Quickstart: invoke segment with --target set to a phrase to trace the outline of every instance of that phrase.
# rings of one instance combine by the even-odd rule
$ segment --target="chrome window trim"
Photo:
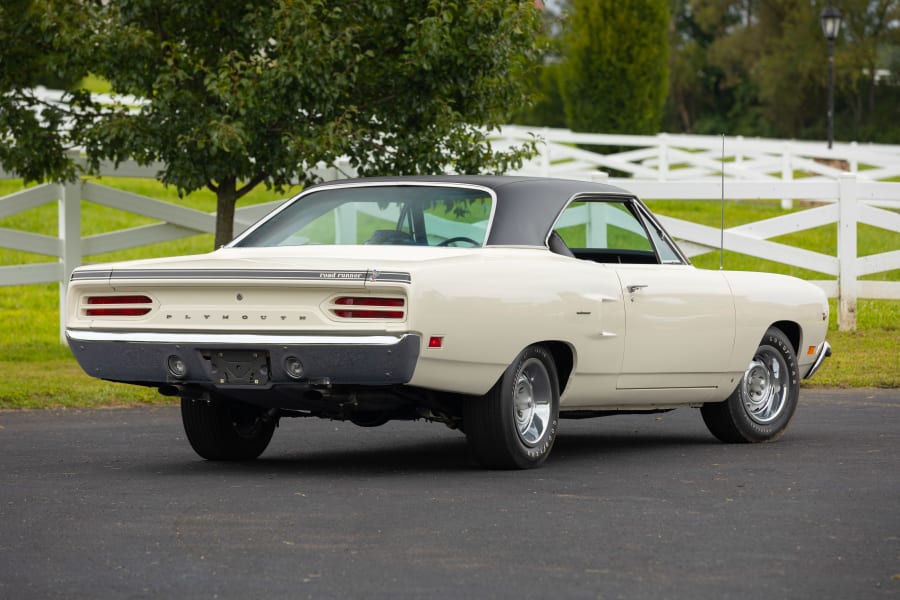
[[[634,194],[624,193],[605,193],[599,194],[587,192],[573,194],[566,202],[555,218],[544,240],[544,247],[549,250],[549,239],[566,209],[575,201],[595,201],[606,202],[613,201],[633,204],[636,208],[634,216],[643,229],[660,265],[670,265],[674,264],[687,265],[691,264],[663,226],[655,219],[647,207]],[[656,227],[663,235],[663,239],[683,262],[678,263],[662,261],[661,255],[653,237],[647,229],[648,223]]]

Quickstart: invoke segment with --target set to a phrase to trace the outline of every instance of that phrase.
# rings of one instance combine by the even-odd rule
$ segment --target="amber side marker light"
[[[810,355],[814,355],[816,350],[816,347],[811,345],[808,348],[807,354]]]
[[[401,298],[357,297],[340,297],[334,303],[339,306],[353,308],[345,308],[333,309],[333,313],[339,317],[346,318],[385,319],[403,319],[405,315],[403,308],[405,304],[405,300]],[[402,310],[392,310],[398,308]]]
[[[141,295],[130,295],[128,296],[91,296],[86,299],[86,304],[90,306],[85,309],[85,316],[142,316],[148,314],[152,308],[152,302],[151,298]],[[134,306],[136,305],[147,305],[145,306]]]

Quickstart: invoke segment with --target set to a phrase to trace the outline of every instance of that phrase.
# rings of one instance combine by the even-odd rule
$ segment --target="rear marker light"
[[[442,348],[443,338],[442,336],[430,336],[428,343],[428,348],[435,349]]]
[[[142,316],[148,314],[152,308],[152,299],[143,295],[131,295],[129,296],[91,296],[86,299],[86,304],[91,307],[85,309],[85,316]],[[147,306],[134,306],[136,305],[149,305]]]
[[[403,319],[405,315],[404,308],[405,300],[401,298],[355,297],[340,297],[334,303],[339,306],[354,307],[365,307],[363,308],[340,308],[331,310],[337,316],[343,318],[382,319]],[[398,308],[402,310],[390,310]]]

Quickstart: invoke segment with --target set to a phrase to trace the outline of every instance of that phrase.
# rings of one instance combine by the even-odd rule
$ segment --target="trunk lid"
[[[412,268],[432,260],[447,259],[473,250],[416,248],[416,260],[409,260],[410,248],[386,247],[310,246],[289,248],[226,248],[207,255],[157,259],[81,267],[72,274],[67,304],[69,328],[140,331],[329,332],[404,332],[409,314],[408,292],[412,279]]]

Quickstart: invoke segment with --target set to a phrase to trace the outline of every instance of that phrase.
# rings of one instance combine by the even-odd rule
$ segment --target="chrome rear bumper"
[[[420,338],[417,334],[354,336],[323,336],[186,333],[146,333],[80,330],[67,330],[66,336],[75,357],[86,373],[100,379],[153,386],[174,385],[197,385],[209,388],[249,388],[266,389],[274,386],[331,384],[386,385],[407,383],[412,377],[419,354]]]

